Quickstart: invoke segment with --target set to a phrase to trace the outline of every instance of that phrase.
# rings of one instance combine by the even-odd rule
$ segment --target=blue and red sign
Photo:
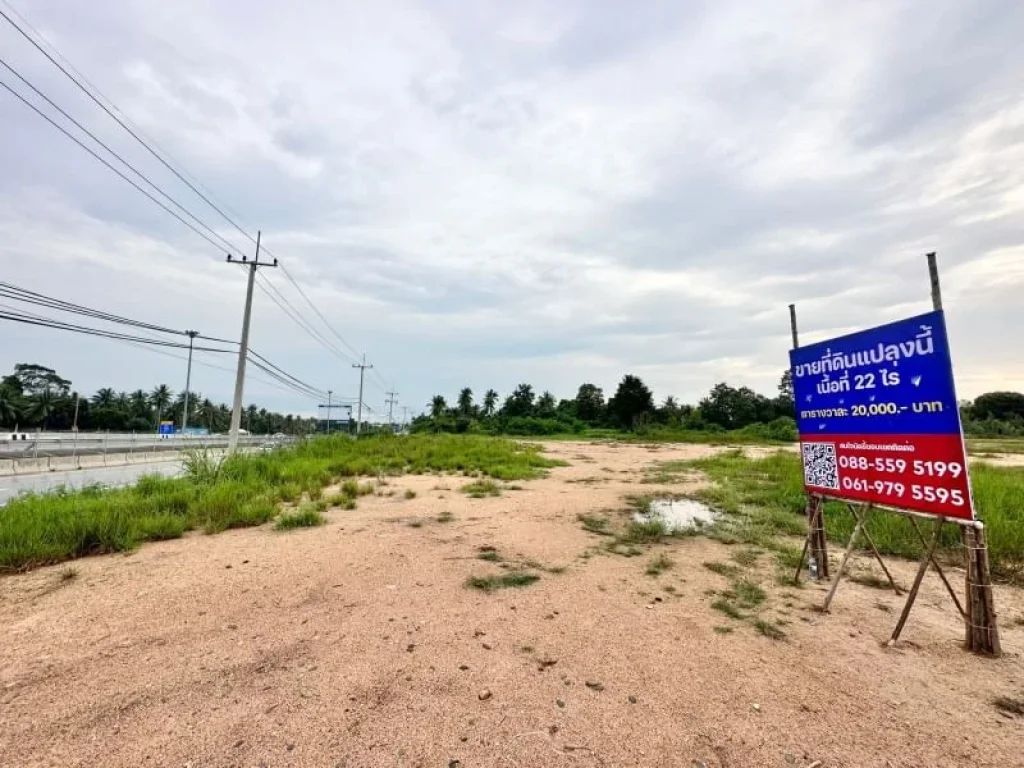
[[[790,351],[790,357],[806,487],[809,492],[846,500],[878,504],[957,519],[974,520],[974,512],[943,312],[937,311]]]

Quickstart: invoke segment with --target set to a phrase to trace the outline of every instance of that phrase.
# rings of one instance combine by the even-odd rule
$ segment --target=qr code
[[[838,464],[835,444],[831,443],[814,442],[802,444],[802,453],[805,482],[807,486],[831,489],[835,490],[839,488]]]

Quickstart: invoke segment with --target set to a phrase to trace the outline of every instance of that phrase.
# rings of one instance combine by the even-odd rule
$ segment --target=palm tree
[[[116,392],[110,387],[99,389],[92,398],[93,404],[97,407],[111,407],[114,405],[116,398]]]
[[[498,397],[498,393],[492,389],[488,389],[484,396],[482,412],[484,416],[491,417],[494,413],[497,405]]]
[[[471,388],[465,387],[460,392],[458,399],[458,410],[460,414],[467,417],[471,415],[473,410],[473,393]]]
[[[24,404],[15,392],[6,387],[0,387],[0,424],[7,424],[16,426],[23,413]]]
[[[147,396],[143,390],[139,389],[131,393],[130,398],[130,406],[133,417],[145,417],[149,415],[149,404]]]
[[[441,395],[434,395],[430,404],[432,418],[436,419],[441,418],[445,413],[447,409],[447,404],[445,398]]]
[[[40,422],[43,429],[45,430],[47,420],[53,412],[55,405],[55,398],[51,390],[47,387],[36,395],[30,402],[28,413],[29,417]]]
[[[150,404],[155,412],[155,421],[158,426],[163,413],[171,403],[173,399],[173,393],[167,385],[161,384],[154,388],[149,397]]]

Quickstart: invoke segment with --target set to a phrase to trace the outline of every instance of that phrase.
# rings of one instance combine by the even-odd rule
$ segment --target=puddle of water
[[[648,514],[638,513],[633,518],[638,522],[648,522],[655,519],[662,521],[669,532],[707,526],[713,523],[715,518],[713,511],[702,503],[689,499],[679,499],[677,500],[655,500],[651,501]]]

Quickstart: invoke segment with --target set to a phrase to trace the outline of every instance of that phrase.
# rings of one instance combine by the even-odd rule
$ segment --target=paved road
[[[178,459],[153,463],[58,472],[53,472],[28,475],[0,477],[0,505],[24,491],[42,491],[63,485],[76,488],[95,483],[114,486],[130,484],[144,474],[159,474],[173,477],[181,472],[181,463]]]
[[[0,459],[15,459],[57,456],[86,455],[104,453],[155,451],[178,451],[195,448],[222,448],[227,446],[229,439],[225,436],[186,438],[177,437],[164,439],[150,435],[111,435],[107,437],[95,434],[82,435],[78,440],[66,436],[56,437],[45,436],[37,442],[33,434],[29,434],[26,441],[10,441],[4,432],[0,437]],[[242,436],[239,444],[258,446],[275,439],[262,436]]]

